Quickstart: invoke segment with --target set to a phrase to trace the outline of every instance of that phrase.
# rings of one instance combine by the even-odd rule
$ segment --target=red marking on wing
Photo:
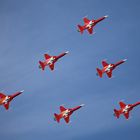
[[[89,28],[87,29],[90,35],[91,34],[93,33],[93,28]]]
[[[105,67],[109,65],[106,61],[102,61],[103,68],[104,67]]]
[[[0,94],[0,98],[3,98],[7,96],[3,94],[1,92]]]
[[[89,19],[85,17],[86,18],[83,18],[84,23],[87,24],[91,21]]]
[[[69,123],[70,117],[69,116],[63,119],[66,121],[64,122]]]
[[[107,75],[110,79],[112,76],[112,71],[110,69],[110,72],[106,72]]]
[[[47,54],[44,54],[44,57],[47,59],[51,58],[51,56]]]
[[[122,109],[126,107],[126,104],[122,102],[119,102],[120,108]]]
[[[49,69],[54,70],[54,64],[52,64],[48,66],[51,68]]]
[[[129,117],[129,111],[128,113],[124,113],[125,118],[128,119]]]
[[[62,112],[68,109],[64,108],[66,107],[60,106],[60,111]]]

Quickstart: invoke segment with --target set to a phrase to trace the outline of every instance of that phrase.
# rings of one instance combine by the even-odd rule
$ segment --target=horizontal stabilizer
[[[58,114],[54,113],[55,119],[59,124],[61,118],[60,117]]]
[[[98,75],[102,78],[103,73],[101,72],[103,71],[98,68],[96,68],[97,72]]]
[[[118,119],[120,115],[120,112],[118,110],[114,109],[114,114]]]
[[[43,71],[45,68],[45,66],[43,62],[39,61],[39,65],[40,63],[39,68],[41,68]]]
[[[82,34],[84,30],[84,27],[79,25],[77,25],[78,27],[78,31]]]

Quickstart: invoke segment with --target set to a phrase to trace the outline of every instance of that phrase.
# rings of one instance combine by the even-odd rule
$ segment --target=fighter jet
[[[129,117],[129,113],[132,109],[138,105],[140,105],[140,102],[138,102],[134,104],[130,104],[126,105],[125,103],[121,102],[119,102],[120,108],[120,110],[118,110],[114,109],[114,117],[115,115],[118,119],[122,113],[125,117],[127,120]]]
[[[122,60],[118,62],[115,64],[109,64],[105,61],[102,61],[103,69],[101,70],[98,68],[96,68],[97,72],[97,76],[98,75],[102,78],[103,73],[106,73],[109,78],[113,77],[112,76],[112,71],[119,65],[125,62],[127,59],[123,59],[125,60]]]
[[[69,123],[70,117],[74,111],[78,110],[79,109],[85,105],[83,104],[74,108],[66,109],[65,107],[61,106],[60,107],[60,114],[58,114],[54,113],[54,120],[58,122],[59,123],[61,118],[64,118],[65,122],[68,123]]]
[[[94,20],[89,20],[89,19],[85,17],[83,18],[84,24],[84,26],[78,25],[76,26],[78,26],[78,30],[76,30],[82,34],[84,30],[86,30],[87,29],[90,35],[91,34],[93,33],[93,29],[96,24],[108,17],[107,15],[105,16],[104,16],[100,18],[95,20],[93,19]]]
[[[40,69],[45,70],[45,67],[48,66],[49,66],[51,70],[54,70],[54,66],[55,62],[58,62],[56,61],[65,55],[68,54],[68,50],[67,52],[61,54],[57,56],[51,56],[47,54],[44,54],[45,60],[44,62],[40,61],[39,62],[40,65],[39,66]]]
[[[17,96],[21,94],[23,91],[19,91],[21,92],[17,92],[11,95],[6,95],[2,93],[0,93],[0,105],[3,105],[7,111],[9,109],[9,105],[12,100]]]

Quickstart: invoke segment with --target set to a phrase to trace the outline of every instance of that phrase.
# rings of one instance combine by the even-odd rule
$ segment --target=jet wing
[[[129,111],[128,113],[124,113],[125,118],[128,119],[129,117]]]
[[[51,58],[51,56],[47,54],[44,54],[45,59],[47,59]]]
[[[107,75],[110,79],[112,76],[112,71],[108,72],[106,72]]]
[[[3,94],[1,92],[0,94],[0,98],[3,98],[7,96]]]
[[[119,102],[120,108],[122,108],[120,109],[125,108],[126,104],[122,102]]]
[[[66,110],[68,110],[62,106],[60,106],[60,111],[62,112]]]
[[[63,119],[66,121],[64,122],[69,123],[70,117],[69,116]]]
[[[52,64],[48,66],[51,68],[49,69],[54,70],[54,64]]]
[[[93,33],[93,28],[89,28],[87,29],[90,35],[91,34]]]
[[[109,65],[106,61],[102,61],[103,68],[104,67],[105,67]]]
[[[86,18],[83,18],[84,23],[87,24],[91,21],[89,19],[85,17]]]
[[[9,108],[9,102],[5,104],[4,105],[5,109],[8,110]]]

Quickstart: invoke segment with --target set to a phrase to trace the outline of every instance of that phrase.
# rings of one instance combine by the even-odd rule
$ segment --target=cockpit
[[[123,109],[123,112],[126,112],[124,113],[128,112],[128,111],[130,107],[131,106],[125,105],[127,106]]]
[[[87,26],[89,28],[91,28],[93,26],[94,22],[92,21],[91,20]]]
[[[6,96],[4,101],[3,102],[3,103],[7,103],[10,99],[10,97],[8,96]]]
[[[108,65],[105,71],[110,72],[110,69],[114,66],[111,64],[109,65]]]
[[[63,117],[67,117],[69,115],[70,111],[68,110],[66,110],[63,115]]]
[[[52,64],[55,59],[54,57],[51,57],[48,62],[48,64]]]

